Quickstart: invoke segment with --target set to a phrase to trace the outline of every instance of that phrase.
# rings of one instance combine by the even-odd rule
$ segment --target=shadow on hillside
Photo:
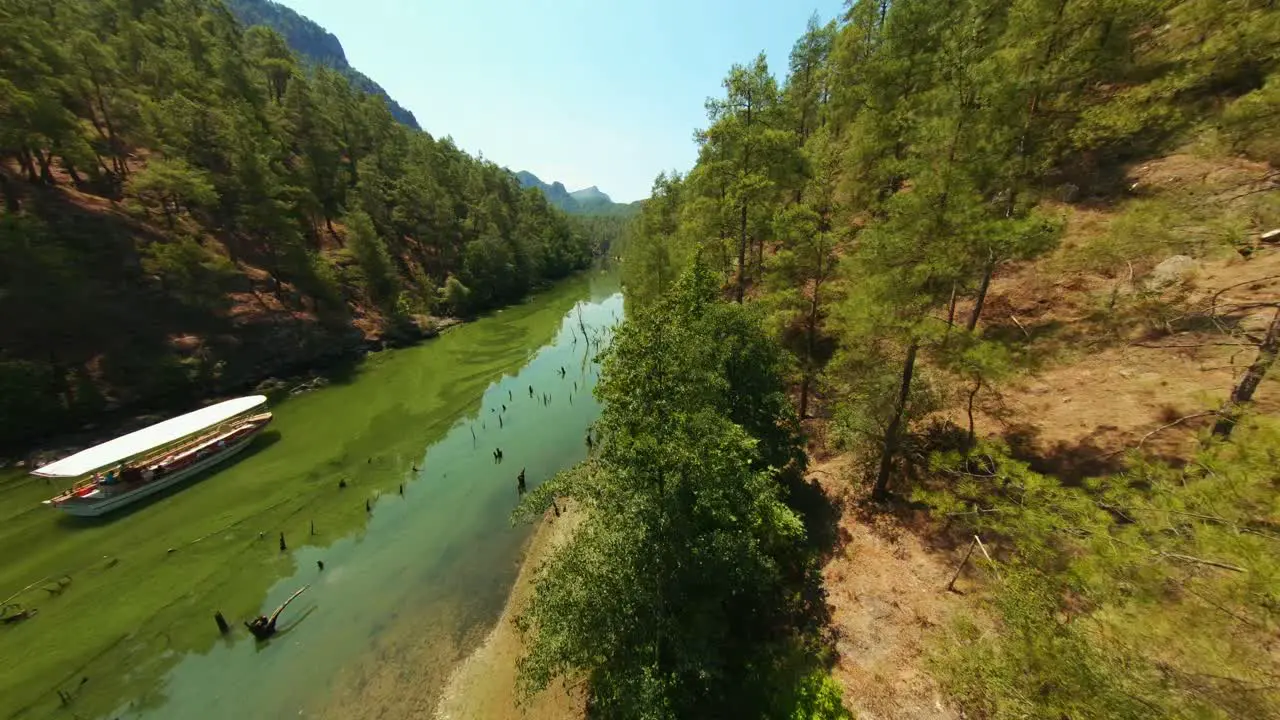
[[[1007,426],[1001,437],[1007,443],[1014,458],[1027,463],[1032,470],[1041,474],[1054,476],[1064,483],[1073,485],[1078,484],[1086,478],[1104,476],[1119,472],[1125,466],[1123,454],[1099,445],[1093,436],[1108,429],[1100,428],[1094,433],[1075,442],[1058,441],[1047,446],[1039,440],[1041,429],[1031,424],[1016,424]]]
[[[167,291],[145,266],[143,248],[167,241],[144,224],[135,222],[112,209],[74,200],[71,195],[53,190],[38,190],[29,197],[29,209],[44,220],[43,226],[28,223],[16,231],[12,242],[5,242],[6,263],[12,268],[0,307],[0,317],[9,335],[8,351],[15,356],[69,370],[93,362],[99,375],[110,385],[147,387],[155,392],[172,379],[164,359],[173,355],[170,340],[174,335],[215,332],[228,326],[214,302],[204,303],[194,292],[180,297]]]
[[[820,569],[844,542],[838,529],[842,508],[838,500],[829,497],[818,482],[799,476],[786,480],[786,503],[801,517],[806,533],[803,551],[789,569],[792,587],[796,588],[799,596],[798,623],[802,634],[813,637],[824,638],[831,621],[830,610]]]
[[[97,437],[99,428],[131,423],[139,413],[166,413],[189,407],[203,397],[250,389],[262,377],[300,372],[321,365],[329,382],[349,382],[362,339],[348,321],[331,326],[309,316],[296,289],[272,280],[259,282],[215,258],[221,255],[208,238],[182,239],[183,231],[168,232],[128,216],[106,199],[24,184],[23,214],[6,217],[0,238],[4,269],[0,274],[0,326],[6,331],[5,359],[24,382],[38,386],[23,425],[0,426],[0,444],[18,450],[41,438],[55,437],[59,443],[73,442],[78,435]],[[258,305],[238,307],[236,297],[258,297]],[[281,305],[263,303],[264,295]]]

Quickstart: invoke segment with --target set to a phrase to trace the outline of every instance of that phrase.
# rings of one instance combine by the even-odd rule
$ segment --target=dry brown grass
[[[1276,302],[1280,296],[1280,248],[1258,246],[1247,260],[1227,248],[1205,254],[1186,284],[1147,304],[1178,319],[1163,330],[1134,297],[1146,273],[1169,254],[1133,258],[1119,267],[1085,270],[1072,259],[1112,231],[1119,207],[1056,206],[1068,220],[1062,244],[1050,257],[1004,268],[993,281],[982,320],[988,337],[998,334],[1027,348],[1030,367],[1021,375],[979,395],[976,427],[980,436],[1002,436],[1037,469],[1070,479],[1114,472],[1124,467],[1125,451],[1140,444],[1143,453],[1176,462],[1194,452],[1211,416],[1170,423],[1219,407],[1257,352],[1224,332],[1258,331],[1275,310],[1255,307],[1223,315],[1221,328],[1202,318],[1210,304]],[[957,584],[964,596],[944,591],[964,551],[936,537],[937,524],[917,511],[869,512],[858,502],[866,481],[852,476],[852,460],[822,447],[810,447],[814,475],[831,495],[846,499],[840,525],[841,547],[823,571],[839,653],[833,673],[845,689],[845,703],[860,719],[960,718],[929,674],[924,655],[940,626],[961,609],[982,622],[976,603],[985,579],[972,564]],[[1236,193],[1256,188],[1267,167],[1239,160],[1210,160],[1185,153],[1146,163],[1131,170],[1132,191],[1160,199],[1174,193],[1208,203],[1229,204]],[[1280,381],[1275,370],[1254,397],[1257,411],[1280,414]],[[966,422],[960,402],[939,414],[962,427]],[[966,318],[969,308],[962,303],[957,317]]]
[[[935,632],[945,625],[957,610],[970,605],[971,598],[961,593],[970,585],[966,575],[957,584],[960,594],[946,590],[961,555],[952,549],[931,545],[913,521],[889,514],[861,512],[863,499],[847,456],[840,456],[815,464],[810,473],[830,496],[844,498],[845,512],[839,523],[841,545],[822,570],[836,643],[837,661],[832,674],[843,686],[845,705],[861,720],[911,720],[959,718],[958,712],[949,705],[926,666],[924,653]]]

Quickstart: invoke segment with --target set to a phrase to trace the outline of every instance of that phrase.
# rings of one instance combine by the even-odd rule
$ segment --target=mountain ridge
[[[244,26],[263,25],[278,32],[293,51],[311,62],[328,67],[342,74],[357,88],[384,100],[393,117],[402,124],[415,130],[422,129],[413,113],[399,104],[376,82],[349,64],[339,38],[317,23],[286,6],[272,0],[224,0],[227,7]]]
[[[571,214],[590,215],[630,215],[638,211],[641,201],[629,203],[617,203],[595,185],[569,192],[565,185],[559,181],[545,182],[529,171],[522,170],[513,172],[517,179],[523,187],[535,187],[541,190],[550,203]]]

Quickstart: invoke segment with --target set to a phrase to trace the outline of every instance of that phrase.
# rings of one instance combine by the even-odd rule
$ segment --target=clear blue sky
[[[573,190],[596,184],[616,201],[627,202],[647,197],[654,177],[662,170],[689,170],[696,158],[693,130],[705,126],[704,99],[721,93],[720,83],[732,63],[746,63],[763,50],[776,77],[784,78],[789,51],[815,10],[824,22],[841,12],[843,0],[448,0],[281,0],[339,37],[350,63],[383,86],[392,97],[414,113],[422,127],[436,137],[451,136],[460,147],[514,170],[528,170],[547,182],[559,180]]]

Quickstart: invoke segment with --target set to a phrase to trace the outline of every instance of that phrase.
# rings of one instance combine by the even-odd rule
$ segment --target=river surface
[[[0,478],[0,596],[40,611],[33,618],[0,627],[0,718],[323,718],[430,717],[449,674],[493,627],[514,580],[531,527],[511,525],[518,472],[526,468],[529,489],[585,457],[585,431],[601,410],[591,394],[599,369],[583,330],[607,345],[610,328],[623,317],[623,300],[614,274],[597,271],[565,282],[521,305],[460,327],[415,348],[371,354],[347,379],[277,404],[271,428],[227,467],[102,521],[77,521],[38,503],[59,488],[11,471]],[[281,632],[268,643],[256,643],[240,623],[271,610],[304,584],[311,587],[281,615]],[[229,637],[219,637],[213,612],[220,610],[234,627]]]

